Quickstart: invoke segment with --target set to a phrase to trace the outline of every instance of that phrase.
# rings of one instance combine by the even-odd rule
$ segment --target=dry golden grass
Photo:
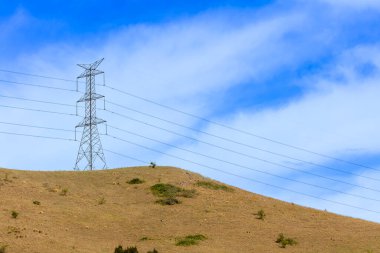
[[[235,188],[233,191],[203,187],[195,182],[206,179],[197,174],[170,167],[137,167],[121,169],[86,172],[37,172],[0,169],[0,245],[9,244],[5,252],[14,253],[113,253],[115,247],[120,244],[124,246],[137,246],[140,252],[144,253],[155,248],[161,253],[189,252],[238,253],[250,252],[261,253],[291,252],[314,253],[354,253],[380,252],[380,224],[344,217],[291,204],[254,194]],[[158,183],[169,183],[187,190],[195,189],[197,193],[193,198],[178,197],[182,204],[166,206],[155,203],[159,198],[151,193],[150,187]],[[176,239],[199,234],[208,238],[192,246],[176,246]],[[279,233],[297,240],[298,245],[281,248],[275,242]],[[262,209],[266,213],[264,220],[257,219],[256,213]],[[142,184],[127,184],[133,178],[145,180]],[[19,212],[18,218],[12,218],[11,211]]]

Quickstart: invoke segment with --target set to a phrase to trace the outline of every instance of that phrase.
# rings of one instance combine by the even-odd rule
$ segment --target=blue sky
[[[107,109],[133,117],[135,121],[101,110],[97,113],[111,125],[176,146],[181,149],[108,128],[110,134],[160,151],[170,155],[192,160],[205,166],[189,163],[104,136],[102,140],[104,148],[140,159],[184,168],[257,193],[320,209],[379,222],[379,214],[331,203],[335,201],[380,212],[379,202],[353,196],[366,196],[375,199],[379,192],[380,168],[380,140],[378,110],[380,103],[377,95],[380,91],[380,51],[379,46],[380,2],[373,0],[354,1],[346,0],[238,1],[193,1],[185,3],[177,1],[110,1],[106,3],[94,1],[66,1],[64,5],[58,1],[10,1],[0,4],[0,69],[73,79],[82,72],[76,63],[90,63],[105,56],[100,68],[105,71],[107,85],[251,133],[327,155],[365,165],[370,168],[359,167],[281,145],[205,122],[114,91],[106,87],[98,87],[98,92],[106,96],[106,100],[177,123],[173,124],[115,106],[107,103]],[[1,148],[0,167],[33,170],[72,170],[79,143],[48,140],[0,134]],[[9,96],[52,101],[74,105],[82,94],[12,84],[1,81],[0,105],[75,113],[75,107],[52,105],[17,100],[4,97]],[[73,130],[81,118],[67,115],[57,115],[0,107],[4,122],[35,125]],[[0,71],[0,80],[46,85],[75,89],[75,83],[15,74]],[[73,133],[28,128],[0,123],[0,132],[5,131],[68,138],[73,138]],[[330,200],[324,201],[270,187],[208,169],[207,166]],[[142,165],[138,162],[105,152],[109,167]],[[310,163],[304,163],[247,147],[248,145],[293,157]],[[252,156],[285,166],[276,166],[252,158]],[[236,141],[235,143],[210,136],[204,132]],[[222,150],[214,145],[227,148],[236,152]],[[205,154],[218,159],[211,159],[195,153]],[[192,131],[177,124],[202,131]],[[284,176],[298,181],[283,180]],[[344,170],[349,173],[340,173],[335,170]],[[179,133],[173,134],[161,128]],[[311,162],[322,166],[311,166]],[[274,177],[263,172],[279,176]]]

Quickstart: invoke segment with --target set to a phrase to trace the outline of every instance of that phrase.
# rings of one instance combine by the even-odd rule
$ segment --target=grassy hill
[[[5,252],[14,253],[28,252],[37,253],[113,253],[116,246],[137,246],[139,251],[144,253],[155,248],[159,253],[192,252],[197,253],[208,252],[212,253],[248,252],[267,253],[286,252],[315,253],[319,252],[334,253],[366,252],[380,253],[380,224],[363,221],[303,207],[254,194],[207,179],[197,174],[171,167],[136,167],[101,171],[71,172],[37,172],[0,169],[0,245],[7,245]],[[285,238],[294,239],[298,244],[282,248],[276,241],[281,232]],[[257,213],[262,210],[263,220]]]

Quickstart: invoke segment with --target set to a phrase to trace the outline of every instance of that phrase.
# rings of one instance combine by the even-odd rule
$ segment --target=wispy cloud
[[[329,155],[350,159],[361,159],[369,156],[374,167],[378,164],[379,136],[376,126],[380,123],[374,116],[378,107],[380,54],[376,44],[365,42],[346,43],[347,39],[355,36],[345,29],[351,14],[341,17],[333,10],[322,11],[320,4],[301,5],[297,1],[285,7],[277,3],[260,10],[226,10],[212,11],[191,17],[164,23],[127,26],[77,42],[77,38],[48,44],[36,51],[16,55],[11,63],[2,63],[6,68],[73,79],[82,71],[74,64],[90,62],[101,57],[107,58],[100,68],[105,70],[107,84],[179,109],[218,121],[233,127]],[[362,185],[367,183],[351,175],[335,173],[290,159],[283,158],[228,142],[131,112],[107,104],[108,110],[114,110],[156,126],[165,128],[199,139],[203,142],[193,141],[101,111],[98,114],[112,125],[194,151],[228,161],[230,164],[182,151],[141,138],[108,129],[112,134],[175,155],[227,171],[327,198],[356,203],[354,199],[346,199],[337,194],[283,180],[235,166],[231,163],[348,192],[356,192],[351,186],[337,184],[213,147],[203,143],[208,142],[269,161]],[[72,169],[78,143],[35,140],[1,135],[2,144],[0,151],[3,155],[2,166],[26,169]],[[174,113],[145,102],[113,92],[107,88],[97,87],[99,92],[105,94],[108,100],[179,123],[260,148],[357,173],[368,173],[361,169],[330,162],[326,159],[221,128],[178,113]],[[247,189],[291,201],[369,219],[376,219],[366,214],[360,214],[325,203],[282,192],[209,170],[203,167],[176,160],[104,137],[102,142],[106,148],[145,160],[154,160],[161,164],[181,166]],[[266,104],[258,109],[254,106],[230,108],[223,103],[233,88],[256,94],[265,86],[269,97],[274,80],[285,89],[298,85],[299,91],[295,98],[291,97],[276,105]],[[7,121],[22,122],[71,129],[79,122],[80,118],[65,116],[51,117],[45,114],[5,109],[0,109]],[[80,94],[8,86],[2,93],[74,104]],[[2,78],[69,88],[75,88],[75,83],[12,75],[2,73]],[[110,167],[135,164],[131,161],[107,154]],[[48,106],[50,110],[75,113],[75,108],[68,107]],[[0,104],[21,105],[14,100],[0,98]],[[35,134],[47,135],[56,133],[43,130],[29,131]],[[0,126],[2,130],[25,131],[21,128]],[[43,109],[44,105],[20,103],[23,105]],[[72,139],[73,133],[63,133],[59,135]],[[223,108],[223,116],[215,112],[215,108]],[[343,8],[344,1],[334,7]],[[368,1],[367,6],[376,5],[373,1]],[[12,18],[0,26],[12,23]],[[9,26],[10,34],[16,31]],[[8,39],[14,37],[2,34]]]

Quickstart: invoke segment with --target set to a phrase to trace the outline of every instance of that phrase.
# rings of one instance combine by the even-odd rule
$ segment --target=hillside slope
[[[14,253],[29,252],[38,253],[113,253],[115,247],[120,244],[124,246],[137,246],[140,252],[144,253],[155,248],[161,253],[188,252],[200,253],[249,252],[267,253],[286,252],[318,253],[380,252],[380,224],[344,217],[291,204],[254,194],[232,187],[217,190],[197,185],[199,181],[216,182],[204,178],[197,174],[170,167],[136,167],[132,168],[85,172],[37,172],[0,169],[0,245],[8,245],[5,252]],[[182,203],[173,205],[162,205],[155,202],[161,198],[153,195],[150,187],[159,183],[168,183],[188,190],[195,189],[197,193],[186,191],[191,198],[177,197]],[[180,237],[202,234],[207,238],[196,245],[186,246],[176,246]],[[275,241],[280,233],[295,239],[299,244],[282,248]],[[133,177],[145,181],[140,184],[127,184]],[[264,220],[258,219],[256,213],[262,209],[266,215]],[[16,211],[19,215],[13,219],[11,211]]]

